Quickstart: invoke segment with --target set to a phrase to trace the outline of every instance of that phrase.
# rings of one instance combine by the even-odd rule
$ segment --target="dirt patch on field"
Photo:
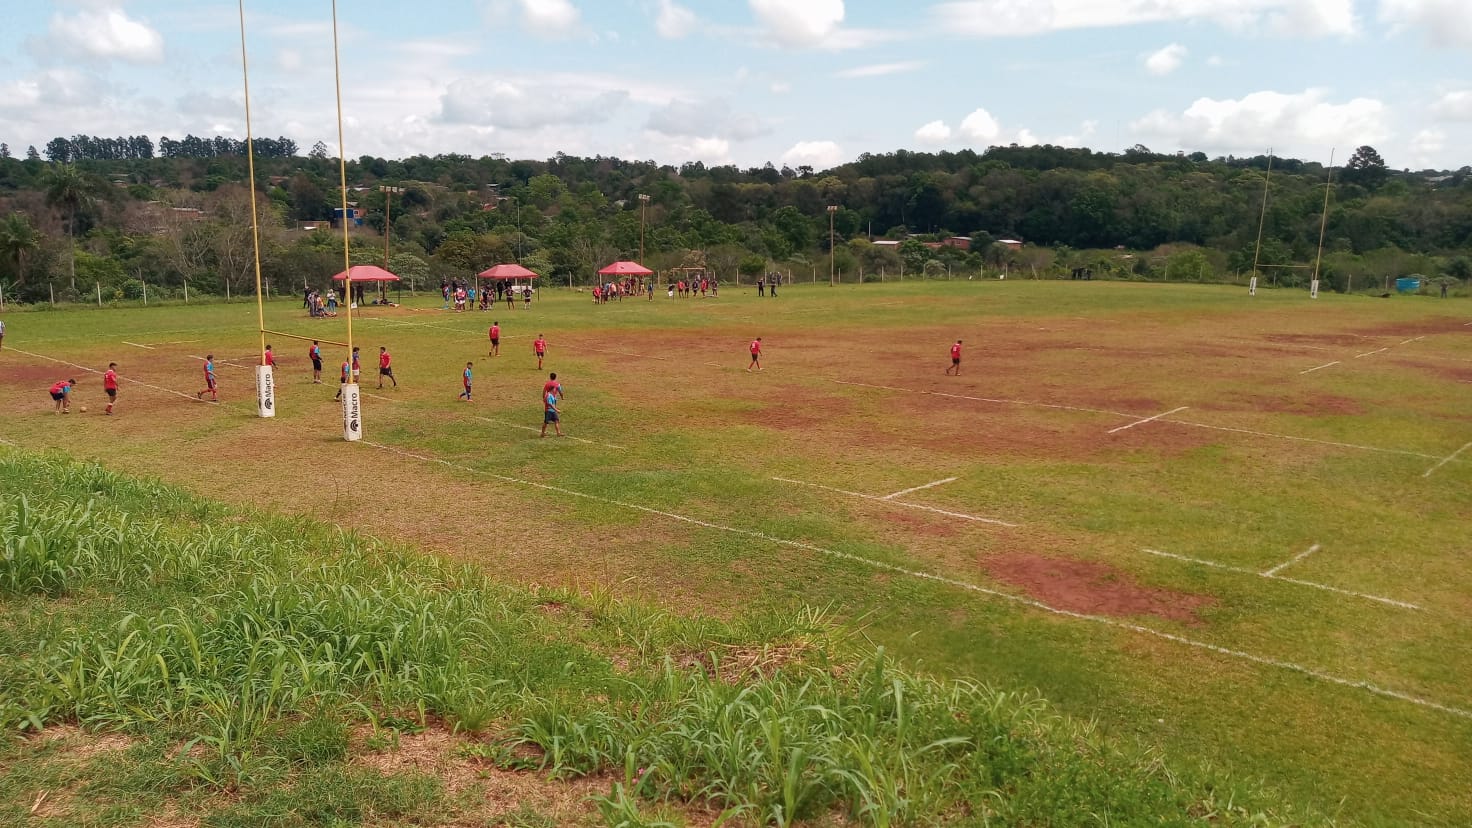
[[[1244,392],[1239,392],[1219,401],[1199,406],[1203,410],[1310,415],[1352,415],[1364,413],[1364,406],[1358,401],[1348,397],[1329,394],[1317,394],[1286,396],[1282,395]]]
[[[79,762],[85,762],[100,754],[124,750],[136,743],[131,737],[117,733],[90,733],[74,725],[59,725],[46,728],[34,738],[40,742],[59,745],[62,757]]]
[[[1305,345],[1331,345],[1353,347],[1364,344],[1364,336],[1352,334],[1296,334],[1285,333],[1281,334],[1268,334],[1264,337],[1267,341],[1277,343]]]
[[[1465,320],[1452,317],[1398,323],[1389,323],[1369,328],[1363,329],[1363,333],[1369,336],[1410,336],[1452,333],[1466,333]]]
[[[1203,623],[1198,611],[1216,604],[1215,598],[1144,586],[1131,576],[1104,563],[1017,553],[1008,553],[987,558],[982,565],[992,577],[1022,589],[1028,596],[1059,609],[1091,614],[1124,617],[1151,615],[1192,625]]]
[[[1472,366],[1466,368],[1443,364],[1435,364],[1407,359],[1393,359],[1393,363],[1401,367],[1418,370],[1440,379],[1461,382],[1472,382]]]

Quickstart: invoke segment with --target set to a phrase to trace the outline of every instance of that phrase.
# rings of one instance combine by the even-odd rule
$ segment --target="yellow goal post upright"
[[[240,27],[242,72],[243,77],[249,200],[251,211],[251,223],[258,326],[258,359],[255,369],[257,411],[259,417],[270,418],[275,416],[275,402],[274,369],[267,363],[266,348],[260,249],[260,235],[253,147],[253,130],[250,103],[249,77],[244,8],[244,0],[238,0],[238,7]]]
[[[1254,258],[1249,283],[1249,296],[1255,296],[1258,280],[1258,274],[1262,268],[1272,268],[1275,272],[1274,284],[1276,284],[1276,270],[1311,270],[1309,290],[1310,298],[1318,299],[1323,248],[1327,226],[1327,213],[1330,203],[1333,182],[1334,160],[1337,149],[1331,149],[1330,159],[1327,171],[1320,231],[1314,264],[1263,264],[1260,259],[1266,214],[1268,208],[1272,166],[1274,157],[1271,147],[1268,152],[1268,161],[1264,179],[1264,189],[1259,226],[1254,252]]]
[[[332,18],[334,73],[335,81],[341,202],[342,208],[340,220],[342,229],[344,272],[344,295],[347,312],[346,324],[348,361],[352,360],[353,342],[353,318],[355,307],[353,296],[348,211],[348,191],[346,175],[346,156],[343,123],[339,40],[337,16],[337,0],[332,0]],[[348,383],[342,386],[342,402],[344,439],[350,443],[363,439],[361,393],[357,377],[350,374]]]

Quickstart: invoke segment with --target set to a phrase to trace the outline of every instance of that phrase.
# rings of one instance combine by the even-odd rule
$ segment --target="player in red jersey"
[[[499,351],[500,329],[498,321],[494,321],[489,330],[489,336],[491,348],[488,356],[494,357],[499,355]]]
[[[760,362],[762,337],[758,337],[751,342],[749,349],[751,357],[751,361],[746,370],[749,372],[754,368],[759,371],[762,370]]]
[[[266,343],[263,355],[263,364],[268,367],[272,368],[273,374],[276,363],[272,347],[269,343]]]
[[[557,374],[554,372],[549,375],[549,380],[545,383],[542,392],[543,397],[550,393],[554,395],[559,401],[564,398],[564,394],[561,383],[557,380]]]
[[[197,398],[202,399],[204,393],[210,393],[213,401],[218,401],[217,384],[212,353],[206,357],[203,369],[206,388],[197,393]]]
[[[962,350],[962,340],[958,339],[954,345],[950,348],[951,366],[947,368],[945,374],[950,375],[954,371],[955,376],[959,376]]]
[[[378,388],[383,389],[383,378],[387,377],[392,381],[395,388],[398,386],[391,367],[391,357],[385,347],[381,346],[379,357],[379,373]]]
[[[538,366],[539,371],[543,366],[543,361],[546,351],[546,342],[543,334],[539,333],[537,338],[533,344],[535,354],[537,358]]]
[[[118,390],[118,379],[116,371],[117,366],[116,363],[109,363],[109,367],[103,376],[103,383],[105,392],[108,398],[108,402],[105,408],[105,415],[112,415],[115,404]]]
[[[77,381],[73,378],[59,381],[50,387],[49,392],[55,404],[55,413],[70,413],[70,395]]]
[[[340,369],[340,387],[334,399],[341,400],[344,386],[350,381],[352,370],[352,366],[350,361],[345,359]]]
[[[309,357],[313,365],[313,380],[314,384],[321,384],[322,358],[319,342],[314,340],[309,351]]]

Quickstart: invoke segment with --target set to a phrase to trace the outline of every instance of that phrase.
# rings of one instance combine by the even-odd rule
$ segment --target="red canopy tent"
[[[351,282],[369,282],[380,283],[380,295],[386,300],[384,289],[387,282],[402,282],[400,277],[380,267],[372,265],[359,265],[351,267],[348,271],[340,272],[332,277],[334,281],[341,281],[346,283],[347,275],[351,275]],[[349,295],[346,299],[350,302],[355,301]]]
[[[652,275],[653,271],[637,263],[629,261],[618,261],[598,271],[599,275],[609,275],[628,276],[632,275],[643,276]]]
[[[522,279],[527,279],[529,288],[532,280],[539,278],[538,274],[518,264],[499,264],[477,274],[477,278],[492,281],[513,281],[513,286]]]

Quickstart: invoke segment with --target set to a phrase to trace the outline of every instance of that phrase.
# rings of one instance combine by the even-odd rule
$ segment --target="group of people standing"
[[[531,304],[533,289],[530,284],[523,287],[509,285],[501,280],[496,280],[491,283],[492,287],[478,288],[474,282],[453,279],[441,281],[441,290],[444,301],[443,309],[450,309],[453,303],[454,312],[463,312],[468,308],[475,308],[479,298],[479,310],[488,312],[495,303],[505,300],[508,309],[514,309],[517,292],[521,295],[524,307],[529,310]]]
[[[683,278],[670,283],[669,288],[669,296],[674,297],[714,296],[718,295],[718,280],[708,275],[703,275],[696,277],[692,277],[688,282]]]

